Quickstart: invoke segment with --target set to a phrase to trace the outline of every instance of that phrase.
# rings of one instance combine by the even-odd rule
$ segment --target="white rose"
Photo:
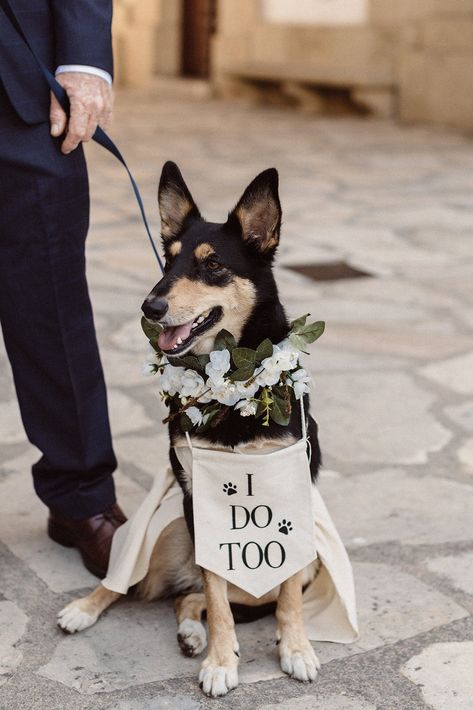
[[[198,397],[205,389],[205,384],[203,379],[196,371],[189,369],[185,369],[182,378],[180,392],[181,395],[187,397]]]
[[[261,386],[271,386],[277,384],[280,378],[282,370],[277,361],[277,357],[273,354],[272,356],[263,360],[261,364],[264,369],[257,375],[256,382]]]
[[[197,407],[193,406],[185,410],[185,414],[189,417],[193,425],[198,426],[203,422],[203,416],[200,410]]]
[[[307,372],[304,368],[300,368],[295,373],[291,373],[291,377],[293,385],[295,397],[298,401],[304,393],[308,393],[310,389],[307,383],[310,381],[310,377]]]
[[[230,368],[230,354],[227,348],[219,351],[212,351],[210,354],[210,362],[206,364],[205,371],[211,381],[217,384],[222,384],[225,374]]]
[[[241,397],[249,399],[255,395],[260,386],[255,379],[251,384],[247,385],[245,381],[237,381],[234,383]]]
[[[222,383],[216,384],[212,384],[212,397],[222,404],[229,406],[232,406],[242,397],[235,384],[228,381],[223,381]],[[208,384],[211,383],[209,379]]]
[[[167,393],[171,396],[173,396],[180,391],[182,379],[185,370],[181,367],[176,367],[167,363],[160,377],[160,384],[161,390]]]
[[[273,345],[273,356],[282,371],[294,369],[297,365],[299,356],[299,353],[287,339],[278,345]]]
[[[241,416],[255,416],[257,409],[257,403],[253,401],[244,400],[240,400],[235,406],[235,410],[239,410]]]

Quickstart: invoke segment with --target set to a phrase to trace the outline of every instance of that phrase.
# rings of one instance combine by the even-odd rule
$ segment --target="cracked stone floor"
[[[0,394],[0,708],[145,710],[215,708],[293,709],[350,710],[471,710],[473,706],[473,262],[473,149],[467,137],[424,127],[402,127],[376,120],[314,118],[275,108],[264,109],[191,97],[184,88],[180,95],[156,91],[119,94],[113,132],[142,189],[154,232],[159,232],[155,196],[160,168],[166,158],[177,160],[205,216],[222,220],[253,175],[272,164],[280,169],[284,222],[276,276],[290,316],[308,312],[327,323],[326,333],[305,360],[314,378],[313,408],[319,423],[325,465],[320,482],[321,491],[350,553],[356,577],[361,639],[354,645],[315,644],[323,664],[317,683],[308,686],[281,676],[273,638],[274,621],[269,618],[239,628],[242,684],[225,699],[204,699],[195,683],[199,661],[180,657],[175,640],[175,623],[169,602],[146,605],[127,600],[114,606],[97,625],[76,636],[64,636],[55,625],[55,613],[68,601],[92,588],[96,580],[81,567],[77,552],[56,546],[45,534],[46,511],[34,496],[28,468],[39,454],[25,441],[5,354],[1,349]],[[136,509],[168,449],[154,381],[140,376],[146,349],[139,325],[140,301],[159,277],[127,179],[120,165],[100,148],[88,148],[93,200],[92,223],[88,245],[88,273],[109,393],[112,425],[120,468],[116,477],[120,500],[127,514]],[[288,269],[290,265],[342,261],[370,273],[372,277],[317,283]]]

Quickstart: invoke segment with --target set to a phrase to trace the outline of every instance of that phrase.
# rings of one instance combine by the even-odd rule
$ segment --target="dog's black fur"
[[[170,199],[182,200],[188,207],[181,225],[173,221],[171,231],[163,238],[166,260],[165,273],[143,305],[143,311],[148,318],[153,319],[153,298],[162,310],[163,299],[181,278],[223,288],[237,277],[251,281],[256,295],[253,308],[242,329],[238,345],[255,349],[267,337],[274,343],[282,341],[289,331],[289,324],[279,297],[272,266],[277,246],[281,221],[281,211],[278,194],[278,175],[275,169],[266,170],[252,182],[224,224],[209,223],[202,218],[175,163],[165,163],[159,187],[160,204],[164,193]],[[201,437],[194,435],[203,445],[207,442],[233,447],[260,438],[277,439],[290,434],[297,438],[302,436],[300,408],[294,404],[289,426],[281,426],[271,420],[269,426],[262,426],[262,418],[243,417],[232,408],[226,417],[214,427],[209,427]],[[173,448],[175,441],[183,435],[179,423],[179,416],[169,422],[171,466],[184,492],[184,512],[189,531],[193,539],[192,497],[186,486],[183,472]],[[310,466],[312,481],[316,479],[321,459],[316,422],[309,414],[309,403],[307,395],[304,399],[311,453]],[[263,249],[257,230],[265,221],[265,205],[269,205],[276,217],[272,230],[272,237]],[[201,243],[210,244],[215,252],[212,269],[194,259],[194,250]],[[245,235],[239,214],[242,209],[255,210],[254,229]],[[180,241],[180,252],[173,256],[172,243]],[[167,219],[161,207],[163,223]]]

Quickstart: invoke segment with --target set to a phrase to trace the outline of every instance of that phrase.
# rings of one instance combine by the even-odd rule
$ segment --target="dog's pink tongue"
[[[170,351],[177,343],[179,337],[182,341],[186,340],[190,334],[193,321],[189,322],[178,326],[165,328],[165,330],[158,336],[158,346],[164,351]]]

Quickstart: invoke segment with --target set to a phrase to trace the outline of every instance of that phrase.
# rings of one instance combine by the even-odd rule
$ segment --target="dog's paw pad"
[[[190,619],[184,619],[180,624],[178,628],[177,638],[180,649],[185,656],[193,657],[201,653],[205,648],[207,643],[206,632],[202,623],[198,621]]]
[[[88,613],[82,610],[76,605],[72,603],[63,608],[58,614],[57,619],[58,626],[64,631],[68,633],[74,633],[85,629],[93,625],[97,621],[98,615]]]
[[[232,666],[228,666],[208,664],[202,667],[199,676],[199,684],[204,693],[208,696],[215,697],[226,695],[232,689],[238,686],[238,674],[237,667]]]
[[[234,484],[230,482],[228,483],[224,483],[223,486],[223,492],[230,496],[231,495],[233,495],[237,493],[237,484]]]
[[[293,527],[291,521],[287,521],[286,519],[281,519],[283,520],[278,523],[278,528],[280,533],[287,535],[293,530]]]
[[[315,680],[320,667],[320,663],[312,647],[308,647],[305,651],[282,651],[280,654],[281,669],[286,673],[295,679],[304,682],[311,682]]]

